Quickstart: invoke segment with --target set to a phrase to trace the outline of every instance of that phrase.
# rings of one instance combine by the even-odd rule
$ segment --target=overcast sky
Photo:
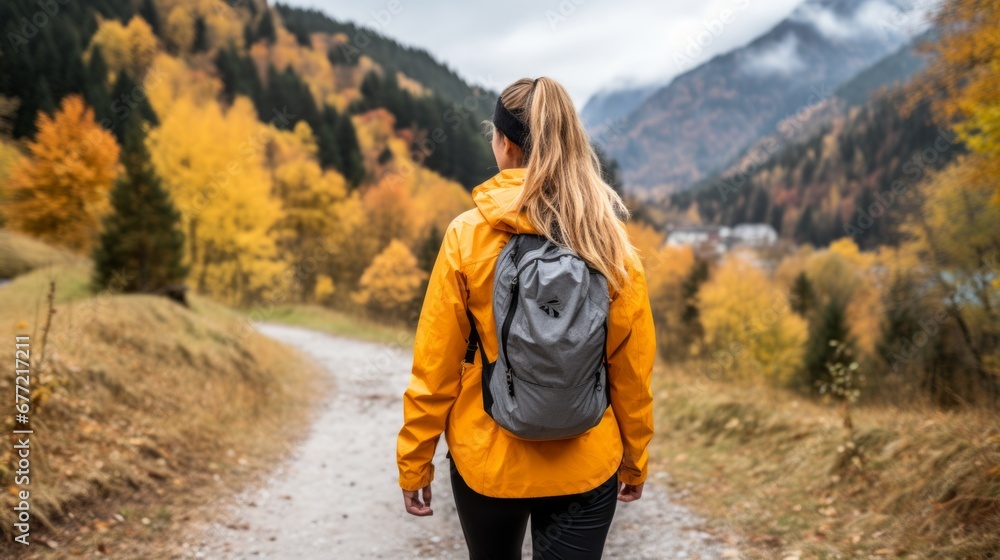
[[[664,82],[695,64],[749,42],[787,16],[801,0],[671,0],[656,2],[645,0],[510,0],[488,4],[463,0],[283,0],[289,4],[317,8],[336,19],[347,20],[374,28],[406,45],[424,48],[467,80],[499,90],[520,77],[545,75],[555,78],[566,86],[580,108],[595,91],[621,86]]]

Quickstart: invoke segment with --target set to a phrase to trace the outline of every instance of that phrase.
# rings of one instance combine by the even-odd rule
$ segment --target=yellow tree
[[[663,357],[668,360],[684,360],[691,354],[690,344],[691,338],[689,330],[683,320],[685,311],[691,303],[685,294],[684,285],[695,264],[694,250],[690,247],[671,247],[667,246],[656,249],[648,248],[646,254],[641,254],[647,279],[649,295],[657,332],[657,344]],[[633,241],[641,251],[641,244]]]
[[[189,52],[195,40],[195,20],[188,6],[179,5],[172,8],[166,17],[165,34],[166,41],[174,50],[174,52],[185,53]]]
[[[251,102],[241,97],[225,112],[215,101],[182,97],[173,102],[158,128],[150,132],[148,140],[152,160],[182,215],[190,274],[198,289],[230,303],[245,303],[282,287],[282,275],[289,267],[279,259],[273,226],[282,218],[281,202],[272,193],[272,174],[265,161],[265,148],[277,132],[274,128],[260,123]]]
[[[22,158],[20,150],[12,143],[0,138],[0,205],[6,205],[9,195],[8,177],[11,171],[15,168]],[[2,224],[2,219],[0,219],[0,224]]]
[[[398,240],[393,240],[372,262],[361,277],[360,288],[353,299],[358,303],[381,315],[399,317],[406,312],[420,294],[419,290],[427,274],[419,268],[416,258],[407,246]]]
[[[712,361],[733,377],[757,378],[762,377],[775,382],[784,383],[791,381],[801,362],[807,334],[807,326],[804,320],[791,310],[784,294],[757,268],[739,258],[730,258],[715,271],[699,293],[701,320],[705,330],[707,343],[712,352]]]
[[[342,175],[333,171],[323,171],[316,160],[317,146],[311,130],[305,122],[299,122],[293,132],[280,132],[274,139],[267,150],[269,166],[273,169],[274,189],[283,207],[283,216],[274,226],[282,256],[293,265],[296,271],[295,282],[301,301],[309,300],[317,291],[317,284],[321,265],[332,257],[329,246],[342,243],[336,234],[341,232],[337,208],[347,196],[346,182]],[[321,290],[325,298],[332,294],[332,285]]]
[[[857,344],[856,349],[868,355],[873,355],[880,336],[880,325],[882,318],[882,300],[878,288],[878,270],[875,253],[861,252],[855,242],[849,238],[843,238],[832,243],[828,249],[812,252],[805,259],[804,272],[821,302],[819,307],[833,299],[846,307],[846,321],[853,339]]]
[[[116,20],[102,20],[91,41],[88,53],[92,52],[94,47],[99,47],[108,67],[110,76],[114,76],[123,69],[138,83],[144,78],[157,53],[157,39],[149,25],[144,19],[138,16],[133,16],[126,27]]]
[[[935,105],[940,117],[950,123],[957,123],[956,130],[963,141],[974,151],[984,156],[967,162],[982,179],[994,179],[976,182],[994,190],[994,201],[1000,200],[1000,190],[995,179],[1000,173],[1000,4],[995,0],[948,0],[938,9],[936,17],[937,28],[943,30],[940,38],[932,47],[937,55],[922,78],[915,80],[913,103],[931,95],[938,100]],[[944,96],[934,94],[944,89]]]
[[[414,167],[413,172],[409,174],[414,207],[411,211],[415,221],[414,227],[421,237],[426,236],[430,230],[445,231],[452,220],[461,213],[474,207],[471,194],[458,183],[447,179],[432,171],[419,167]]]
[[[40,115],[37,122],[38,131],[34,141],[28,144],[29,155],[16,165],[9,178],[8,224],[13,228],[80,252],[89,252],[98,232],[102,215],[109,209],[108,195],[119,168],[119,148],[113,136],[95,123],[93,112],[78,95],[72,95],[65,98],[54,116]]]
[[[910,219],[906,229],[912,240],[904,248],[920,266],[914,268],[921,273],[921,285],[932,286],[935,306],[948,314],[948,320],[936,322],[954,324],[973,372],[983,384],[982,388],[994,390],[1000,389],[1000,324],[1000,292],[997,288],[1000,269],[997,259],[1000,254],[1000,205],[987,203],[992,192],[985,186],[992,185],[994,180],[984,179],[978,171],[980,165],[967,161],[985,157],[973,154],[960,157],[948,167],[932,175],[925,184],[921,184],[918,193],[922,203]]]
[[[412,191],[400,177],[389,175],[365,191],[362,197],[364,203],[367,220],[366,228],[368,237],[374,241],[375,254],[385,248],[391,240],[397,239],[409,246],[414,245],[416,229]]]

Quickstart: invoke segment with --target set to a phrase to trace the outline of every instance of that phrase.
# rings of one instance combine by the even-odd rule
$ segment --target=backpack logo
[[[560,314],[558,307],[561,307],[561,303],[558,299],[554,299],[539,305],[539,308],[549,316],[555,318],[559,318]]]

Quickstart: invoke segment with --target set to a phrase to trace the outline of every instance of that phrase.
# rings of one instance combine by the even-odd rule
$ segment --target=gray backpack
[[[471,362],[478,346],[481,354],[484,409],[500,426],[519,438],[533,440],[563,439],[580,435],[599,424],[610,401],[607,374],[606,339],[610,301],[606,278],[570,249],[557,246],[542,235],[513,235],[498,257],[494,280],[493,305],[499,349],[498,359],[492,363],[488,362],[473,321],[466,361]]]

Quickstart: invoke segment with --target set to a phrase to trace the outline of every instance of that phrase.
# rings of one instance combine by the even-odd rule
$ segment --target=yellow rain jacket
[[[492,303],[494,269],[498,255],[512,233],[537,233],[523,212],[506,211],[524,183],[524,168],[504,170],[472,191],[477,208],[461,214],[449,225],[431,275],[416,332],[411,380],[403,396],[404,422],[396,443],[400,487],[405,490],[418,490],[434,480],[433,455],[442,431],[461,477],[479,494],[496,497],[538,497],[581,493],[595,488],[618,471],[622,483],[641,484],[647,476],[647,446],[653,434],[652,398],[650,384],[655,352],[654,329],[644,274],[638,261],[629,265],[630,285],[620,294],[612,293],[607,344],[611,405],[598,425],[576,438],[548,441],[520,440],[502,429],[483,409],[480,355],[477,351],[474,363],[464,363],[470,331],[467,309],[472,313],[488,358],[495,361],[498,350]]]

